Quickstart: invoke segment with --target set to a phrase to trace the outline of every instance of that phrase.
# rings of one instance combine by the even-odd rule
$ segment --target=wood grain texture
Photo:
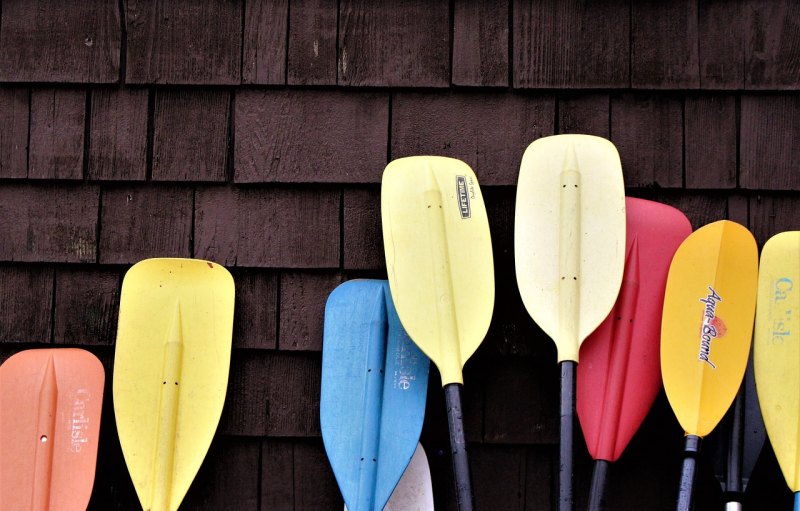
[[[291,4],[289,24],[291,28],[288,43],[288,72],[287,81],[289,85],[335,85],[337,81],[337,28],[338,2],[334,0],[293,0]]]
[[[26,178],[28,171],[27,166],[30,105],[30,93],[28,89],[18,88],[0,87],[0,178]]]
[[[153,181],[225,181],[228,155],[228,134],[230,94],[222,91],[177,90],[179,91],[156,91],[155,99],[152,174]]]
[[[278,279],[278,274],[269,271],[237,269],[232,270],[236,286],[236,296],[233,339],[233,348],[277,349]]]
[[[125,82],[137,84],[237,84],[241,82],[242,22],[242,0],[213,0],[202,2],[190,0],[129,0],[125,3],[127,35],[127,62]]]
[[[750,198],[750,227],[760,247],[771,237],[781,232],[800,230],[800,201],[793,195],[777,193],[761,193]]]
[[[641,187],[654,186],[668,188],[678,188],[682,186],[683,166],[683,107],[681,98],[666,94],[628,93],[611,97],[611,140],[616,146],[620,154],[626,187]]]
[[[423,0],[341,0],[339,4],[338,71],[338,84],[350,86],[429,87],[447,87],[450,81],[450,44],[449,7],[446,2],[430,2]]]
[[[735,188],[737,184],[737,142],[736,97],[732,95],[705,95],[685,97],[684,145],[686,188],[726,189]]]
[[[558,463],[557,459],[558,454],[553,446],[531,446],[526,449],[526,473],[524,490],[525,496],[525,511],[533,511],[547,509],[551,506],[551,491],[554,491],[555,479],[553,467]]]
[[[191,257],[191,241],[193,194],[191,189],[167,186],[129,186],[111,188],[103,190],[100,233],[100,251],[99,262],[103,264],[132,264],[148,257]]]
[[[270,357],[273,355],[263,351],[243,350],[234,350],[232,354],[226,400],[218,430],[220,434],[260,437],[266,436],[268,432],[268,396]]]
[[[117,270],[94,267],[83,267],[79,268],[57,268],[55,278],[54,343],[86,345],[113,345],[116,335],[121,281],[121,275]]]
[[[260,439],[255,439],[218,436],[213,441],[206,458],[197,475],[181,506],[186,509],[215,511],[225,509],[253,510],[258,509],[260,480],[259,481],[260,457]]]
[[[212,260],[227,266],[299,268],[339,268],[340,227],[339,222],[340,191],[328,188],[318,189],[248,188],[209,187],[197,190],[195,221],[195,257]]]
[[[482,0],[457,0],[454,4],[452,83],[456,85],[471,86],[507,86],[509,82],[508,46],[509,42],[509,0],[496,1]]]
[[[746,0],[698,0],[698,49],[700,72],[700,87],[706,89],[742,89],[744,85],[744,67],[745,33],[744,7]]]
[[[338,510],[343,508],[343,502],[335,479],[326,457],[324,449],[320,442],[296,442],[294,448],[294,510]]]
[[[432,93],[398,92],[393,102],[391,137],[391,158],[425,154],[447,156],[463,160],[475,171],[481,185],[516,185],[521,157],[525,149],[534,139],[554,133],[555,99],[550,95],[536,96],[483,91],[479,94],[471,92]]]
[[[262,441],[261,460],[261,497],[262,509],[278,511],[294,511],[294,440],[267,438]]]
[[[526,450],[516,447],[482,445],[470,449],[470,458],[475,497],[475,509],[501,509],[505,511],[525,511],[525,494],[521,489],[525,487],[527,455]]]
[[[800,5],[790,0],[746,0],[745,11],[745,88],[753,90],[800,90],[800,40],[797,36],[800,25]]]
[[[272,437],[317,437],[321,436],[319,422],[319,410],[321,371],[321,357],[319,353],[304,353],[270,352],[268,361],[268,425],[267,434]]]
[[[249,84],[284,84],[286,80],[286,59],[289,4],[288,0],[249,0],[245,2],[242,68],[242,83]]]
[[[284,272],[280,278],[280,303],[279,350],[321,351],[323,336],[323,323],[325,307],[329,294],[344,280],[339,272],[332,273]]]
[[[28,177],[39,179],[83,179],[84,140],[86,105],[86,91],[73,89],[35,89],[31,92],[30,121],[30,145]]]
[[[645,194],[641,197],[663,203],[678,209],[686,215],[694,230],[715,221],[727,218],[727,197],[724,193],[679,191],[658,191],[657,193]]]
[[[79,185],[60,185],[4,184],[0,189],[0,238],[0,260],[5,261],[78,263],[76,262],[95,262],[97,253],[97,242],[96,238],[99,201],[99,189],[93,186]]]
[[[745,189],[800,190],[800,175],[797,171],[796,164],[800,157],[800,97],[792,94],[751,96],[745,94],[741,99],[740,168],[740,186]]]
[[[121,35],[118,3],[101,0],[28,0],[4,2],[0,19],[0,81],[11,82],[53,82],[106,83],[119,82]]]
[[[346,188],[343,195],[344,209],[343,232],[343,269],[365,270],[370,269],[385,269],[385,263],[380,212],[380,188]]]
[[[563,134],[587,134],[608,138],[610,129],[610,98],[609,94],[582,93],[559,96],[558,101],[558,133]]]
[[[385,94],[332,91],[242,91],[237,93],[235,112],[235,181],[242,183],[265,182],[314,182],[337,183],[379,182],[382,171],[386,164],[386,149],[388,136],[389,100]]]
[[[726,218],[741,224],[746,227],[750,227],[749,208],[749,197],[744,194],[733,194],[728,196],[727,205],[728,209]]]
[[[143,89],[99,89],[91,92],[91,111],[88,174],[89,179],[102,180],[145,180],[147,168],[148,91]]]
[[[635,88],[655,88],[659,89],[696,88],[700,87],[700,69],[698,49],[698,15],[697,0],[684,0],[669,2],[662,2],[658,0],[639,0],[631,3],[631,86]]]
[[[51,339],[52,302],[54,277],[53,268],[45,266],[0,265],[0,301],[3,305],[3,314],[0,314],[0,343],[49,343]]]
[[[630,23],[629,4],[626,0],[614,0],[602,2],[587,2],[580,0],[523,0],[513,2],[513,86],[519,88],[624,88],[629,86]]]

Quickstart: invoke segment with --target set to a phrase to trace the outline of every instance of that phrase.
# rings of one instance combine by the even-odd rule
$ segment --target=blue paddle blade
[[[321,430],[326,451],[347,507],[351,511],[381,511],[386,504],[416,449],[423,423],[428,380],[429,360],[416,346],[403,329],[390,296],[388,281],[372,280],[353,280],[341,284],[329,295],[325,312],[320,409]]]

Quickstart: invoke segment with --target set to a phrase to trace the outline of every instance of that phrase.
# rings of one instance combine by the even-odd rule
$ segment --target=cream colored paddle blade
[[[800,491],[800,393],[800,231],[781,233],[771,238],[763,247],[759,272],[757,309],[754,342],[754,368],[757,392],[768,435],[788,486],[795,492]]]
[[[122,451],[143,509],[150,511],[164,511],[177,509],[202,463],[218,425],[225,398],[230,362],[234,300],[233,280],[226,269],[215,263],[189,259],[147,259],[133,266],[126,274],[122,287],[113,381],[113,401]]]
[[[661,333],[661,351],[662,377],[669,402],[686,433],[703,437],[713,430],[730,406],[741,384],[749,354],[755,308],[758,267],[757,247],[752,234],[744,227],[734,222],[724,220],[709,224],[692,233],[679,247],[671,263],[666,286]]]
[[[556,342],[559,361],[569,360],[578,361],[579,345],[606,317],[615,303],[622,280],[626,246],[624,189],[619,155],[611,142],[602,138],[585,135],[559,135],[538,139],[530,145],[523,156],[518,184],[515,219],[515,262],[518,287],[525,306],[532,318]]]
[[[489,327],[494,303],[494,278],[491,241],[485,207],[475,174],[467,164],[456,159],[430,156],[417,156],[395,160],[386,167],[382,178],[381,205],[384,242],[390,288],[399,318],[410,337],[437,366],[441,374],[443,385],[462,382],[462,366],[481,343]]]

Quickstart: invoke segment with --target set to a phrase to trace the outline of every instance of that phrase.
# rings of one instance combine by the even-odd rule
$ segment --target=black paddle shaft
[[[469,466],[466,443],[464,433],[461,402],[461,383],[451,383],[444,386],[450,437],[453,468],[458,511],[472,511],[474,507],[474,500],[472,490],[472,484]]]
[[[576,404],[575,392],[576,386],[576,370],[577,362],[566,360],[561,362],[560,436],[559,496],[559,502],[558,507],[559,511],[573,511],[574,507],[573,490],[573,455],[574,423]]]
[[[677,511],[690,511],[691,507],[693,488],[696,470],[697,456],[699,452],[701,440],[699,436],[688,434],[685,440],[684,457],[681,474],[677,507]]]
[[[590,492],[588,511],[603,511],[606,507],[606,483],[608,471],[610,464],[607,460],[597,459],[594,463]]]

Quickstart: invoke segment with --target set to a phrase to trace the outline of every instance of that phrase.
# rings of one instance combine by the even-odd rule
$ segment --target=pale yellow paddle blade
[[[602,138],[585,135],[558,135],[535,140],[523,155],[518,183],[515,218],[515,262],[518,287],[525,306],[532,318],[556,342],[559,362],[566,360],[578,361],[579,345],[606,317],[617,299],[622,279],[626,246],[624,184],[619,156],[613,144]]]
[[[395,160],[386,167],[382,178],[381,207],[384,243],[388,276],[392,295],[400,320],[411,338],[439,369],[443,385],[462,382],[462,366],[481,343],[489,327],[494,303],[494,278],[491,242],[485,207],[477,179],[469,166],[462,161],[444,157],[418,156]]]
[[[754,368],[758,398],[769,438],[778,461],[788,485],[795,492],[800,491],[800,405],[800,231],[781,233],[769,239],[762,249],[758,283],[758,296],[754,342]]]
[[[177,509],[202,463],[218,425],[225,398],[230,362],[234,299],[233,280],[226,269],[216,263],[187,259],[149,259],[134,265],[126,274],[122,287],[113,381],[114,407],[122,451],[143,509],[153,511],[164,511]]]
[[[723,220],[706,225],[693,233],[679,247],[671,263],[666,286],[661,333],[661,352],[662,378],[670,404],[685,432],[702,437],[711,432],[729,408],[741,384],[749,355],[755,309],[758,268],[757,247],[752,234],[744,227],[734,222]]]

